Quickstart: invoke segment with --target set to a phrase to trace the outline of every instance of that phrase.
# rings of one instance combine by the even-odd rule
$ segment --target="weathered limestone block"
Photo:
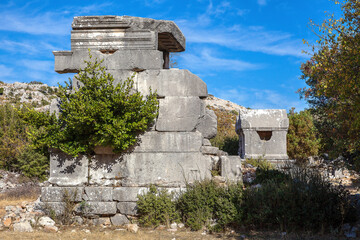
[[[89,49],[100,50],[104,52],[110,53],[118,49],[135,50],[157,50],[157,35],[154,31],[146,30],[138,30],[118,29],[114,31],[114,29],[102,29],[101,31],[96,29],[90,30],[83,30],[73,30],[71,33],[71,46],[72,50],[85,50]],[[99,35],[102,37],[97,39],[97,41],[93,41],[95,34]]]
[[[141,141],[139,145],[135,147],[133,152],[199,152],[199,150],[202,145],[202,137],[201,133],[197,132],[161,132],[151,131],[144,133],[141,137]]]
[[[164,61],[163,58],[163,54],[161,51],[153,50],[119,50],[112,54],[104,54],[99,51],[92,51],[91,53],[93,57],[103,61],[102,65],[108,70],[134,70],[155,69],[159,69],[163,68]],[[86,65],[85,60],[89,61],[88,51],[75,51],[71,54],[67,51],[54,51],[53,53],[55,57],[55,71],[59,73],[77,73],[81,67],[83,69]]]
[[[203,101],[198,97],[166,97],[163,99],[159,99],[159,115],[155,127],[157,131],[162,131],[189,132],[194,131],[198,123],[200,118],[205,115],[205,107]]]
[[[140,49],[153,48],[153,42],[157,42],[157,49],[169,52],[177,52],[185,50],[185,38],[175,23],[171,21],[160,20],[156,20],[148,18],[144,18],[127,16],[80,16],[74,18],[72,25],[72,49],[83,49],[87,50],[90,46],[91,49],[107,49],[111,50],[122,49]],[[98,38],[95,43],[89,43],[93,38]]]
[[[287,131],[277,130],[272,130],[272,137],[268,140],[262,140],[257,132],[258,131],[253,131],[243,130],[243,133],[245,141],[245,152],[242,158],[264,158],[268,160],[276,159],[277,160],[284,160],[288,159],[287,152],[286,143],[287,145],[286,139]]]
[[[124,160],[124,156],[117,154],[99,154],[92,157],[89,172],[90,177],[89,178],[89,183],[93,185],[93,184],[103,186],[121,186],[121,173],[120,169]]]
[[[86,156],[80,156],[75,158],[53,148],[50,153],[50,175],[49,182],[56,185],[61,186],[77,186],[82,185],[88,182],[88,160]]]
[[[41,190],[41,201],[44,202],[61,202],[64,200],[64,196],[68,196],[71,201],[79,202],[82,201],[83,187],[43,187]]]
[[[112,224],[112,225],[116,226],[120,226],[130,223],[130,222],[126,216],[121,214],[117,214],[115,215],[111,217],[110,216],[110,220]]]
[[[112,215],[116,214],[117,210],[116,202],[86,202],[85,205],[78,204],[76,210],[77,213],[80,213],[86,215]]]
[[[207,97],[207,87],[205,83],[199,77],[187,70],[173,69],[168,69],[166,70],[148,70],[141,72],[137,74],[136,79],[138,90],[145,95],[149,95],[149,90],[150,86],[153,91],[156,90],[159,97],[178,96],[187,97],[185,96],[190,96]]]
[[[264,158],[268,160],[288,160],[286,144],[286,137],[289,124],[289,121],[287,117],[286,110],[268,109],[255,110],[247,109],[245,110],[241,110],[236,125],[236,131],[239,135],[239,153],[241,158]]]
[[[211,167],[211,162],[209,157],[204,156],[199,152],[197,153],[134,153],[130,155],[127,155],[122,167],[120,169],[120,175],[123,177],[122,182],[122,186],[148,186],[151,184],[155,184],[159,186],[177,187],[184,186],[186,181],[191,182],[211,177],[210,171]]]
[[[203,144],[201,145],[206,146],[211,146],[211,143],[209,139],[204,138],[203,140]]]
[[[239,156],[222,156],[220,157],[221,165],[221,176],[225,178],[226,180],[235,182],[242,181],[241,159]]]
[[[118,187],[113,189],[113,199],[120,202],[134,202],[138,200],[138,199],[137,195],[141,194],[145,194],[148,192],[148,188],[140,187]]]
[[[85,201],[102,202],[108,202],[113,200],[113,188],[111,187],[85,187],[84,189],[85,191],[85,195],[84,193],[83,198]]]
[[[220,155],[222,151],[220,151],[218,147],[208,146],[203,146],[201,147],[201,151],[203,154],[212,155]]]
[[[213,110],[207,109],[206,108],[206,113],[203,118],[201,118],[196,128],[199,132],[201,132],[204,138],[210,139],[215,137],[217,133],[217,117],[214,112]]]
[[[60,215],[64,213],[65,209],[66,206],[64,202],[44,202],[40,204],[42,209],[47,211],[52,210],[56,215]]]
[[[122,214],[129,215],[136,215],[137,213],[137,206],[136,202],[119,202],[118,204],[117,202],[117,207],[118,211]]]

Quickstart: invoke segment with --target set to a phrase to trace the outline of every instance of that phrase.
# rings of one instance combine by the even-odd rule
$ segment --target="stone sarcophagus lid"
[[[250,109],[246,109],[240,111],[236,124],[236,131],[239,136],[239,156],[244,159],[251,158],[255,159],[262,158],[269,160],[288,160],[286,142],[286,138],[289,122],[287,115],[286,110],[282,109],[262,109],[256,110]]]

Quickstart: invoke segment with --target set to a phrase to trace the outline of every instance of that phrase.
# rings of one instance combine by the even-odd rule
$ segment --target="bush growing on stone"
[[[75,77],[79,83],[80,87],[77,91],[72,91],[72,84],[71,80],[64,86],[59,85],[59,89],[57,93],[60,100],[60,113],[57,120],[54,115],[33,111],[25,117],[29,123],[35,122],[37,126],[43,128],[40,132],[37,127],[32,127],[33,139],[37,144],[43,144],[49,147],[56,148],[72,156],[78,156],[78,154],[92,154],[95,146],[108,146],[112,147],[114,152],[122,152],[137,143],[139,134],[145,131],[157,116],[158,104],[156,93],[151,92],[148,96],[144,97],[137,91],[133,89],[134,82],[133,78],[129,78],[114,87],[114,77],[110,74],[106,73],[105,68],[101,66],[101,61],[92,58],[89,52],[90,61],[85,61],[87,66],[78,73]]]
[[[280,174],[268,174],[267,179],[263,179],[260,187],[247,188],[244,192],[243,205],[244,216],[243,220],[244,224],[260,228],[277,226],[281,231],[298,230],[303,230],[322,231],[340,227],[345,222],[354,222],[356,218],[354,209],[350,202],[349,193],[343,188],[339,186],[334,186],[317,172],[307,169],[297,168],[286,172],[287,178]]]
[[[201,182],[197,182],[192,185],[188,184],[186,190],[179,198],[177,202],[177,207],[185,224],[193,230],[199,230],[204,226],[210,227],[211,221],[215,221],[216,224],[212,227],[212,230],[218,230],[223,229],[228,225],[238,222],[242,215],[241,204],[240,206],[242,195],[242,184],[236,184],[226,187],[217,186],[213,181],[206,180]]]
[[[287,152],[290,159],[294,159],[301,164],[307,161],[308,157],[317,155],[320,147],[320,140],[317,136],[317,131],[314,125],[312,115],[307,110],[296,113],[293,108],[289,112],[288,116],[289,120],[289,127],[287,137]]]
[[[176,207],[174,199],[174,195],[169,193],[164,189],[159,191],[155,186],[151,186],[149,190],[150,191],[143,195],[138,195],[138,199],[137,204],[140,224],[148,227],[153,226],[155,227],[161,224],[165,224],[169,227],[172,222],[179,222],[179,216],[177,210],[176,212]]]

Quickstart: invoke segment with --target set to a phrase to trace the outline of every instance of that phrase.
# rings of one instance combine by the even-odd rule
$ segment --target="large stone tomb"
[[[85,214],[100,216],[135,215],[137,194],[146,192],[151,184],[173,191],[180,191],[186,184],[211,177],[214,159],[223,159],[221,175],[230,180],[241,180],[240,157],[226,157],[222,151],[210,145],[209,138],[216,136],[217,126],[216,115],[205,106],[204,100],[207,96],[207,86],[199,77],[186,70],[168,69],[169,52],[185,51],[185,38],[174,22],[135,17],[119,16],[86,16],[74,18],[71,35],[71,51],[54,51],[55,59],[55,71],[59,73],[77,72],[84,67],[84,60],[89,60],[88,48],[94,57],[102,59],[107,71],[113,75],[117,84],[136,73],[134,80],[134,87],[143,94],[147,95],[150,88],[157,91],[159,103],[159,114],[152,128],[141,136],[141,142],[128,154],[114,154],[110,151],[104,151],[90,157],[82,156],[74,158],[55,149],[51,150],[49,187],[43,187],[41,201],[60,212],[64,209],[63,196],[65,192],[74,193],[73,200],[77,202],[85,201],[89,208]],[[52,104],[52,111],[57,112],[57,104],[55,100]],[[73,81],[74,91],[81,86]]]
[[[257,159],[261,158],[275,162],[286,160],[288,160],[286,142],[286,138],[289,122],[286,112],[286,110],[278,109],[261,109],[257,110],[251,109],[246,109],[244,110],[240,110],[239,116],[236,123],[236,131],[239,136],[239,154],[242,159],[251,159],[249,158]]]

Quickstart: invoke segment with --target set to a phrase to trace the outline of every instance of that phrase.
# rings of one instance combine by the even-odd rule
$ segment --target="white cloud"
[[[236,25],[229,28],[199,28],[199,25],[193,23],[186,20],[181,20],[177,22],[186,37],[188,42],[207,44],[214,44],[234,49],[256,52],[260,52],[273,55],[288,56],[305,57],[301,50],[303,46],[301,39],[293,39],[291,34],[278,31],[267,31],[258,26],[254,27],[247,27]]]
[[[21,32],[30,34],[39,35],[45,34],[54,35],[65,35],[70,33],[70,26],[72,21],[72,17],[65,17],[58,13],[48,12],[38,15],[26,14],[15,11],[2,11],[0,14],[2,16],[0,19],[0,30],[7,31]]]
[[[257,3],[261,6],[265,6],[267,4],[267,0],[257,0]]]
[[[186,53],[181,54],[179,57],[182,63],[181,65],[192,70],[197,71],[209,71],[209,69],[213,71],[220,70],[227,70],[238,71],[253,70],[261,68],[261,65],[255,64],[248,62],[243,61],[236,59],[230,59],[222,58],[214,56],[211,50],[207,48],[201,50],[197,55]]]
[[[30,2],[23,7],[14,9],[10,8],[3,8],[0,11],[1,18],[0,19],[0,30],[26,33],[34,35],[69,35],[70,33],[73,16],[91,13],[95,13],[102,9],[108,7],[113,4],[110,2],[105,2],[101,4],[95,4],[78,7],[64,7],[55,11],[41,12],[40,14],[37,9],[41,9],[41,6],[35,6],[35,2]]]

